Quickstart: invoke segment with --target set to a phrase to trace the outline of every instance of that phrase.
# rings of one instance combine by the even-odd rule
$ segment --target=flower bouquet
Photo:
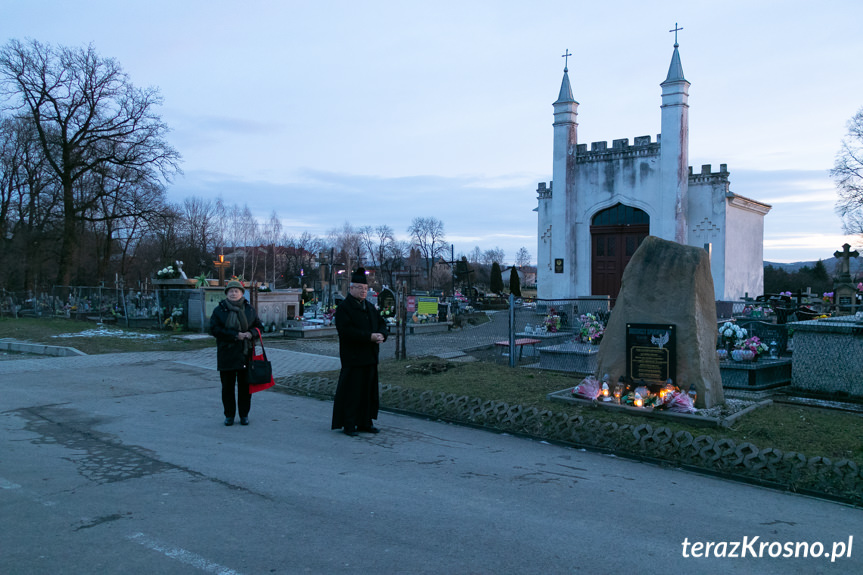
[[[180,274],[179,271],[174,264],[172,264],[160,270],[156,274],[156,279],[174,279],[179,278]]]
[[[761,341],[756,335],[751,337],[737,342],[735,346],[735,350],[741,350],[745,352],[747,351],[752,353],[752,357],[748,359],[748,354],[740,354],[743,360],[750,359],[755,359],[765,353],[769,350],[769,346]]]
[[[593,376],[588,376],[571,390],[572,395],[585,399],[595,400],[601,394],[600,382]]]
[[[580,315],[579,319],[581,326],[576,337],[580,342],[587,343],[598,344],[604,335],[605,325],[591,313]]]
[[[549,313],[546,317],[544,321],[544,325],[548,332],[558,332],[560,329],[560,316],[555,314],[553,307]]]
[[[719,335],[722,339],[723,347],[729,350],[740,341],[746,338],[747,332],[745,329],[734,323],[730,322],[725,322],[718,330]]]

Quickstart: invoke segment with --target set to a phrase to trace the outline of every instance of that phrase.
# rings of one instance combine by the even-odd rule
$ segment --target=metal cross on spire
[[[668,32],[674,32],[675,34],[675,42],[674,46],[675,48],[679,47],[678,40],[677,32],[684,29],[682,27],[678,27],[678,23],[676,21],[675,26],[676,27]]]
[[[564,72],[568,72],[568,56],[572,55],[573,54],[569,53],[568,48],[567,48],[564,55],[560,56],[565,58],[565,65]]]

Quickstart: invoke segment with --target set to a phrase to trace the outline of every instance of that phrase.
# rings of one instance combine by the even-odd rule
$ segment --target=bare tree
[[[241,209],[237,204],[233,204],[228,210],[228,226],[226,238],[230,245],[232,256],[230,261],[231,265],[231,276],[237,275],[236,271],[239,264],[238,258],[242,257],[243,265],[245,261],[245,253],[240,257],[239,250],[245,237],[243,229],[243,213]]]
[[[280,269],[291,287],[296,279],[297,287],[303,287],[303,281],[307,279],[313,283],[315,279],[312,264],[313,260],[317,258],[318,254],[325,249],[325,243],[322,239],[307,232],[303,232],[300,236],[284,236],[280,241],[286,253]],[[325,281],[322,276],[319,281]]]
[[[483,253],[479,246],[475,246],[468,254],[467,257],[468,261],[475,264],[482,263],[483,257]]]
[[[224,248],[227,241],[227,237],[229,225],[229,214],[228,209],[225,205],[222,197],[220,195],[215,202],[214,211],[213,232],[214,248],[220,252],[214,255],[224,255]]]
[[[116,60],[99,56],[91,46],[84,48],[53,47],[34,40],[24,43],[13,39],[0,52],[0,74],[3,95],[19,110],[27,115],[35,127],[42,150],[48,163],[61,182],[63,229],[57,281],[67,286],[70,282],[73,260],[76,253],[80,208],[76,203],[75,184],[85,175],[106,166],[120,166],[139,172],[141,179],[166,180],[179,171],[180,155],[164,140],[168,129],[154,110],[162,101],[157,88],[138,89],[133,85]]]
[[[415,217],[407,230],[410,235],[413,245],[419,252],[425,261],[426,273],[426,278],[431,279],[431,271],[435,259],[443,253],[446,247],[446,243],[443,223],[435,217]]]
[[[273,210],[265,228],[266,236],[266,243],[270,248],[272,256],[272,288],[275,289],[276,281],[277,257],[277,245],[282,233],[282,224],[275,210]]]
[[[530,265],[531,259],[531,255],[529,251],[525,247],[521,247],[517,252],[515,260],[515,267],[522,267]]]
[[[200,273],[208,267],[212,252],[216,244],[216,207],[213,201],[192,196],[184,199],[180,212],[182,214],[181,227],[183,237],[187,239],[181,252],[188,268],[196,273]]]
[[[145,178],[141,179],[139,171],[128,169],[124,166],[104,165],[80,177],[76,184],[79,205],[80,221],[90,224],[96,251],[96,277],[106,278],[110,263],[118,248],[117,240],[128,228],[137,228],[137,220],[151,218],[163,209],[164,190],[160,182]],[[191,248],[195,245],[193,241],[185,244]]]
[[[370,264],[372,268],[381,268],[388,255],[391,245],[395,241],[393,230],[387,225],[380,225],[374,228],[370,226],[363,226],[359,231],[363,248],[371,261]]]
[[[842,219],[845,231],[849,234],[863,234],[863,107],[851,119],[848,123],[848,132],[843,139],[833,167],[830,173],[836,184],[839,196],[839,200],[836,205],[836,210]]]
[[[25,117],[3,118],[0,122],[0,269],[4,270],[3,278],[0,282],[10,289],[31,289],[35,287],[37,276],[56,275],[56,255],[54,247],[55,211],[60,199],[56,177],[47,165],[32,125]]]
[[[259,228],[258,223],[249,209],[248,205],[244,205],[240,214],[239,228],[243,252],[244,252],[242,271],[241,276],[247,280],[254,280],[257,264],[259,236]],[[249,276],[246,275],[248,266],[249,272]]]
[[[358,231],[361,249],[364,254],[367,254],[371,264],[368,267],[377,268],[378,260],[376,246],[376,238],[373,226],[361,226]]]
[[[395,272],[403,269],[407,258],[410,252],[410,243],[405,241],[394,240],[387,243],[386,248],[381,257],[382,283],[392,286],[396,284]]]
[[[505,253],[500,247],[496,247],[493,249],[486,250],[483,254],[480,262],[487,265],[491,265],[495,262],[500,263],[504,263]]]
[[[330,244],[335,248],[336,253],[336,257],[344,263],[346,270],[352,270],[357,265],[362,265],[362,248],[361,235],[346,221],[341,228],[335,228],[330,231],[328,235]]]

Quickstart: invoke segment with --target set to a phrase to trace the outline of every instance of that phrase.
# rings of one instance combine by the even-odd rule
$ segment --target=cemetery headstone
[[[850,273],[850,259],[858,257],[859,252],[850,250],[850,244],[843,244],[843,251],[836,251],[833,256],[837,258],[836,276],[834,278],[833,290],[834,294],[834,301],[840,312],[849,312],[853,313],[856,309],[856,295],[857,291],[856,287],[853,283]]]

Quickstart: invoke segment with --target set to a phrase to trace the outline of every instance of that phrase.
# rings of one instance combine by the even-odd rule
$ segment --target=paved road
[[[5,574],[373,573],[863,573],[863,511],[838,504],[528,440],[404,416],[382,413],[380,435],[349,438],[328,428],[332,403],[267,391],[254,396],[250,427],[223,427],[212,349],[186,353],[143,353],[2,362],[0,378],[0,572]],[[851,557],[769,558],[786,543],[816,542],[845,555],[852,536]],[[272,350],[280,371],[334,365],[334,358]],[[745,558],[683,557],[683,542],[726,542],[725,553],[746,554]],[[758,537],[755,545],[733,547]],[[760,542],[768,543],[759,558]]]

